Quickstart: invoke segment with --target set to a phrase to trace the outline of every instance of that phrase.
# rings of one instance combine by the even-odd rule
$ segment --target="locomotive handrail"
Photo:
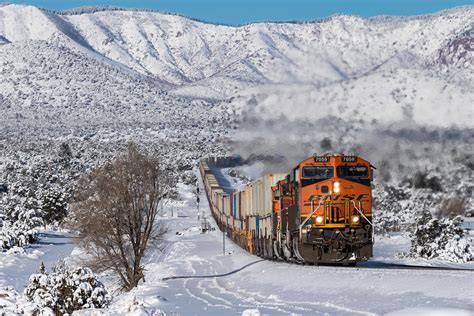
[[[372,242],[374,242],[374,229],[375,229],[373,224],[363,213],[360,209],[358,209],[353,199],[352,201],[354,205],[354,208],[358,211],[367,222],[371,225],[372,229]],[[359,205],[361,209],[361,203],[359,200]]]
[[[367,220],[367,221],[373,228],[373,223],[366,217],[360,209],[358,209],[353,199],[352,202],[354,204],[354,208],[358,211],[365,220]],[[359,200],[359,204],[360,206],[360,202]]]
[[[314,203],[313,205],[313,200],[311,200],[311,209],[313,210],[311,214],[305,218],[305,220],[301,223],[299,227],[299,231],[300,239],[302,238],[302,228],[312,216],[319,208],[321,205],[321,201],[319,201],[319,203],[317,207],[313,211]]]

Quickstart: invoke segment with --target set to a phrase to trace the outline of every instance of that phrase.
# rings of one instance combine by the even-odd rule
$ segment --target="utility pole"
[[[227,215],[225,215],[226,221],[225,230],[224,228],[223,235],[223,252],[224,256],[226,255],[225,250],[225,238],[227,234],[227,230],[229,223],[228,224],[228,219],[229,219]]]
[[[198,218],[198,222],[200,219],[199,204],[200,200],[199,195],[200,192],[198,183],[196,181],[196,198],[197,208]]]
[[[196,198],[197,206],[198,220],[198,221],[200,220],[200,216],[199,205],[200,199],[198,195]]]
[[[226,224],[223,230],[223,254],[225,257],[225,236],[227,228],[227,215],[226,217]],[[224,205],[224,197],[222,197],[222,205]]]

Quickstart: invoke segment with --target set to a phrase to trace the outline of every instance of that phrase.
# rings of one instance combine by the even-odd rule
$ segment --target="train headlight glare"
[[[340,192],[340,183],[338,182],[334,182],[333,185],[333,192],[338,193]]]
[[[357,215],[356,215],[352,217],[352,223],[354,224],[358,224],[360,221],[360,217]]]
[[[321,216],[317,216],[316,219],[316,223],[319,224],[323,223],[323,217]]]

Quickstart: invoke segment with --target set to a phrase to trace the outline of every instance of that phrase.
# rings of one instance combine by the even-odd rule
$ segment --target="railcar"
[[[368,161],[356,156],[349,156],[341,154],[326,154],[320,156],[316,155],[303,160],[287,174],[267,174],[247,185],[240,191],[227,190],[220,185],[211,167],[219,166],[221,159],[203,159],[200,163],[200,171],[208,199],[212,214],[221,230],[226,232],[236,243],[249,252],[265,258],[317,264],[330,263],[352,264],[369,259],[373,254],[372,195],[373,166]]]

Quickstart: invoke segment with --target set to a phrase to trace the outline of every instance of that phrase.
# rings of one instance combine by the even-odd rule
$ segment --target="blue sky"
[[[310,20],[329,16],[338,13],[352,14],[364,16],[385,15],[415,15],[429,13],[444,9],[467,4],[474,5],[474,0],[467,1],[457,0],[146,0],[142,1],[126,0],[38,0],[6,1],[0,0],[0,2],[27,3],[46,8],[60,10],[81,6],[100,5],[108,5],[139,8],[149,8],[172,12],[216,23],[239,24],[258,21],[279,20]]]

